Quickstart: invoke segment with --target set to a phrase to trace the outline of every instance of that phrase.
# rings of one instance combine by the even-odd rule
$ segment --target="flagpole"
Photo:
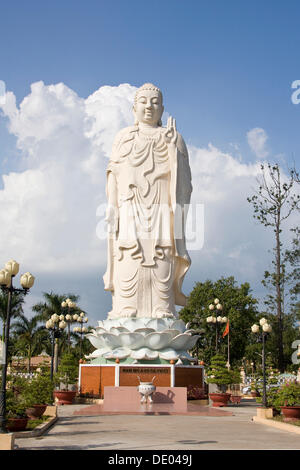
[[[228,369],[230,369],[230,326],[229,326],[228,333]],[[228,324],[229,324],[229,320],[228,319]]]

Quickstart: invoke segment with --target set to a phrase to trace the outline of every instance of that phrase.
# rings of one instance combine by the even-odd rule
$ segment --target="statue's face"
[[[134,107],[134,111],[137,121],[141,123],[147,124],[151,126],[156,126],[160,120],[163,113],[164,108],[162,104],[162,99],[160,93],[154,90],[141,90],[138,94],[135,106]]]

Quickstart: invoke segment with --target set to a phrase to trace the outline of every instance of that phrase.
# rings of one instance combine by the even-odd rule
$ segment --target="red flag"
[[[222,338],[224,338],[229,332],[229,319],[226,326],[226,327],[223,333]]]

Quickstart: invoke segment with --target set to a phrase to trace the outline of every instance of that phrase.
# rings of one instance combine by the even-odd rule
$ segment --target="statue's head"
[[[135,124],[141,123],[147,124],[154,127],[158,126],[162,126],[161,118],[164,110],[162,93],[160,89],[154,85],[150,83],[146,83],[139,88],[136,93],[134,103],[133,109],[135,117]]]

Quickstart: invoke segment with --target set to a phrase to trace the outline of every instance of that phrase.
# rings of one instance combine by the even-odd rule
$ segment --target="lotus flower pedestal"
[[[109,319],[98,322],[98,327],[93,330],[86,337],[96,349],[87,358],[94,364],[104,364],[108,361],[117,359],[128,364],[131,363],[143,363],[143,361],[150,363],[168,363],[170,360],[188,363],[196,361],[187,351],[194,347],[199,337],[194,330],[188,329],[184,322],[175,318],[144,318],[129,318]]]

